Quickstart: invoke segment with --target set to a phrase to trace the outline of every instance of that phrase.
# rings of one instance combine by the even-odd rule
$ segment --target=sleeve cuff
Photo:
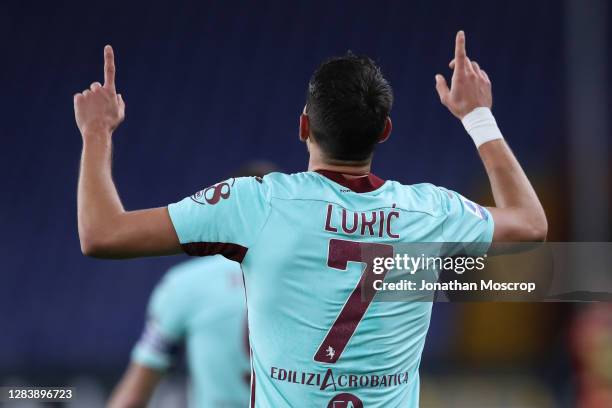
[[[182,244],[186,242],[188,233],[188,225],[185,220],[189,217],[184,216],[182,207],[184,205],[183,201],[178,202],[170,204],[167,207],[170,218],[180,243]],[[186,198],[187,200],[190,198]]]
[[[164,371],[168,369],[171,364],[171,360],[169,356],[164,354],[154,352],[139,344],[133,349],[131,356],[132,361],[149,368],[160,371]]]

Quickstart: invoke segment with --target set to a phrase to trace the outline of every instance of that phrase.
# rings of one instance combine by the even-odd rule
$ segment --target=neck
[[[325,170],[332,171],[352,175],[362,175],[369,174],[371,169],[371,159],[355,162],[357,161],[345,161],[330,159],[323,156],[319,150],[310,148],[310,156],[308,166],[308,171]]]

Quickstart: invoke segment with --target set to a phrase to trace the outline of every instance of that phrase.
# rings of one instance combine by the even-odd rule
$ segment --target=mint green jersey
[[[493,237],[493,221],[488,211],[454,192],[428,184],[408,185],[382,180],[372,175],[351,178],[335,172],[322,171],[291,174],[272,173],[263,178],[236,178],[214,185],[168,207],[171,218],[183,248],[190,255],[222,254],[241,263],[246,286],[252,372],[251,381],[251,408],[310,407],[356,408],[363,407],[418,407],[419,389],[418,369],[431,315],[431,302],[377,302],[361,298],[359,288],[371,267],[371,255],[393,257],[393,244],[428,242],[482,242],[486,247]]]
[[[191,381],[190,406],[201,408],[216,407],[239,408],[248,406],[250,381],[249,353],[243,280],[239,264],[219,256],[214,256],[185,262],[170,269],[155,289],[149,302],[147,324],[142,337],[133,350],[132,361],[155,370],[164,371],[171,365],[178,346],[184,346]]]

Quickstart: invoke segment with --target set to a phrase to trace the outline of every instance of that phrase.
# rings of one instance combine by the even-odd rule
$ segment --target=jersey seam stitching
[[[382,206],[384,207],[380,207],[372,208],[365,211],[372,211],[384,209],[396,209],[408,212],[420,213],[428,215],[435,218],[439,218],[444,217],[444,214],[437,215],[430,212],[419,210],[409,209],[402,207]],[[336,204],[340,206],[345,209],[349,209],[336,202],[329,201],[318,199],[291,198],[275,197],[274,195],[271,199],[275,199],[287,201],[312,201]]]
[[[266,200],[266,203],[268,207],[268,212],[266,216],[266,218],[258,232],[256,233],[254,238],[252,244],[247,247],[247,251],[241,263],[242,266],[242,264],[248,255],[249,249],[257,244],[261,235],[271,216],[272,212],[272,206],[271,202],[273,197],[270,194],[270,198]]]

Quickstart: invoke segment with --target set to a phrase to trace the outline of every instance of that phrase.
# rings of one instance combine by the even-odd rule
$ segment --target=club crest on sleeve
[[[466,210],[475,216],[483,220],[487,220],[488,216],[485,210],[479,205],[469,200],[462,196],[461,195],[461,199],[463,203]]]
[[[231,193],[231,189],[235,182],[235,178],[231,178],[227,180],[216,184],[199,191],[194,194],[190,197],[193,201],[199,204],[206,205],[214,205],[218,203],[222,200],[229,198]]]

